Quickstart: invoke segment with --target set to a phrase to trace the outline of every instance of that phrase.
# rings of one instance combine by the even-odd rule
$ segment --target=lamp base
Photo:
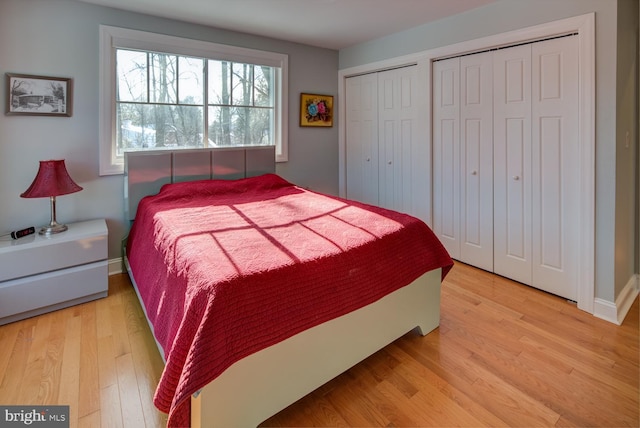
[[[55,234],[66,231],[68,228],[67,226],[63,224],[59,224],[55,222],[52,222],[51,224],[44,226],[39,230],[39,234],[42,235],[48,236],[54,234]]]

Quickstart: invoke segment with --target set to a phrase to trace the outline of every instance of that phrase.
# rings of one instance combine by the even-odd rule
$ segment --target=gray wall
[[[286,179],[311,189],[338,195],[338,148],[337,127],[319,129],[298,127],[299,92],[337,95],[337,78],[338,52],[143,15],[67,0],[0,0],[0,74],[3,80],[6,72],[74,78],[73,116],[69,118],[16,116],[0,115],[0,233],[29,226],[46,224],[49,220],[49,202],[45,199],[23,199],[18,196],[29,186],[37,171],[39,160],[65,158],[71,177],[85,189],[79,193],[58,197],[57,220],[64,223],[96,218],[106,218],[109,229],[109,258],[120,257],[120,242],[126,232],[123,209],[123,175],[101,177],[98,173],[99,25],[104,24],[289,54],[289,162],[277,164],[277,172]],[[6,84],[0,85],[0,99],[6,100]]]
[[[633,28],[638,28],[637,0],[500,0],[486,6],[386,37],[341,50],[339,58],[339,68],[344,69],[483,37],[588,13],[595,12],[596,24],[596,223],[595,239],[596,253],[595,268],[596,296],[612,303],[633,276],[636,256],[633,236],[638,236],[637,223],[633,219],[636,181],[633,164],[633,148],[626,150],[624,140],[627,130],[631,131],[633,140],[637,141],[634,119],[638,116],[633,94],[638,94],[637,81],[631,76],[637,63]]]
[[[618,6],[617,73],[616,115],[616,182],[615,259],[615,275],[616,295],[620,292],[635,270],[635,241],[638,234],[635,207],[636,181],[631,177],[635,177],[637,143],[637,104],[638,90],[636,77],[638,60],[637,55],[638,7],[638,0],[620,0]]]

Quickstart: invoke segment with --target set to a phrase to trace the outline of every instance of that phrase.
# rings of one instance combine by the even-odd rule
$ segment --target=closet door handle
[[[520,180],[520,176],[516,176],[518,175],[514,176],[513,175],[513,180],[517,181]]]
[[[471,173],[471,175],[475,175],[474,176],[478,174],[479,173],[475,170],[474,169]]]
[[[370,162],[370,158],[366,158],[366,161],[369,162]]]
[[[391,159],[390,161],[389,159],[388,164],[391,165],[392,163]]]

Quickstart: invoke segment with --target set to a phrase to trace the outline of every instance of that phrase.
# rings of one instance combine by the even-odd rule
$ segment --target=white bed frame
[[[226,427],[254,427],[416,327],[421,335],[425,335],[439,326],[441,269],[436,269],[425,274],[410,284],[367,306],[302,332],[275,345],[255,353],[235,363],[191,398],[191,425],[195,428]],[[206,155],[201,151],[170,151],[130,152],[125,155],[125,205],[129,218],[132,222],[141,196],[157,193],[163,183],[206,178],[242,178],[275,171],[275,155],[272,147],[231,149],[208,149]],[[129,274],[140,299],[136,283],[127,263]],[[164,352],[158,344],[162,357]]]

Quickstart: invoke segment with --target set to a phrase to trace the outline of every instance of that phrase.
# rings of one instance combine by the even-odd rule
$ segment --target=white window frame
[[[287,120],[288,116],[288,55],[284,54],[225,45],[209,42],[116,27],[100,25],[100,95],[99,128],[99,157],[100,175],[109,175],[122,174],[124,170],[123,158],[117,156],[115,139],[116,131],[115,103],[116,89],[116,48],[142,50],[236,62],[274,67],[276,69],[274,87],[275,104],[274,117],[274,137],[276,149],[276,162],[283,162],[288,160]]]

